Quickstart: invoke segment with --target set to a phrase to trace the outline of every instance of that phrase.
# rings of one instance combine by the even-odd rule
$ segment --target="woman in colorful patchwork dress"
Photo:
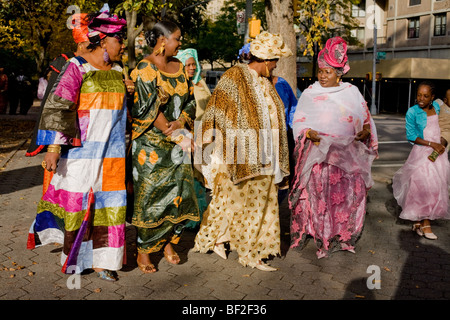
[[[123,29],[126,25],[126,21],[104,12],[95,16],[89,25],[89,52],[69,60],[58,77],[45,103],[40,122],[36,144],[48,146],[42,166],[54,174],[50,184],[38,205],[37,215],[30,232],[28,248],[51,243],[64,243],[61,261],[67,273],[80,273],[86,269],[94,269],[100,278],[111,281],[117,280],[117,271],[122,268],[124,257],[126,201],[125,178],[125,136],[127,113],[124,99],[127,92],[123,80],[121,67],[114,62],[120,61],[125,47],[123,43]],[[82,239],[78,237],[79,229],[87,223],[87,232]],[[88,209],[88,196],[93,190],[94,200]],[[65,264],[67,257],[74,259],[74,264],[69,266]],[[90,218],[83,222],[85,216]]]
[[[224,244],[228,242],[232,250],[237,250],[240,264],[265,271],[273,271],[278,270],[263,261],[271,256],[280,255],[280,231],[278,197],[278,189],[282,187],[287,188],[289,171],[287,133],[285,119],[284,105],[269,78],[279,59],[292,54],[279,35],[262,32],[251,42],[250,49],[251,56],[248,64],[239,63],[225,72],[221,78],[211,97],[202,120],[202,134],[198,134],[197,144],[203,146],[203,159],[212,159],[201,167],[207,184],[212,191],[212,199],[205,213],[195,240],[194,250],[205,253],[211,250],[223,258],[227,258]]]
[[[185,224],[190,221],[199,221],[199,211],[195,194],[191,154],[192,135],[196,109],[192,86],[181,62],[174,58],[181,44],[181,30],[173,23],[165,21],[156,23],[152,30],[145,32],[147,42],[154,52],[141,61],[131,74],[136,87],[135,97],[132,112],[131,174],[133,183],[134,199],[131,223],[137,227],[137,247],[138,251],[137,264],[143,273],[152,273],[158,270],[151,262],[149,254],[163,250],[165,258],[170,264],[180,264],[180,259],[172,245],[178,243]]]
[[[350,69],[346,55],[347,46],[345,41],[338,36],[328,40],[325,47],[318,55],[318,81],[306,89],[301,95],[294,115],[293,132],[296,145],[294,152],[296,160],[295,175],[292,181],[289,203],[292,211],[291,222],[291,248],[303,247],[308,240],[308,236],[312,236],[318,248],[317,254],[318,258],[326,257],[331,253],[338,250],[354,251],[354,246],[362,231],[365,216],[367,191],[373,184],[371,173],[372,162],[377,156],[377,138],[376,129],[364,99],[357,87],[339,80]]]
[[[195,101],[196,101],[196,113],[195,122],[198,126],[194,129],[197,133],[199,123],[200,124],[208,102],[211,95],[211,93],[205,81],[201,76],[201,66],[198,60],[198,55],[196,49],[189,48],[184,50],[180,50],[175,58],[179,59],[185,67],[186,72],[193,84]],[[204,184],[204,179],[202,173],[194,168],[194,183],[200,214],[200,221],[203,214],[207,207],[206,190]],[[198,229],[201,221],[195,222],[191,221],[186,224],[186,228],[194,230]]]

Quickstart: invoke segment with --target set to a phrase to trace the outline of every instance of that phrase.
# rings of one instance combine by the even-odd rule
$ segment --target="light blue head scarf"
[[[198,60],[197,50],[195,49],[190,48],[183,50],[179,50],[177,55],[174,57],[178,59],[185,65],[187,60],[192,57],[195,61],[196,65],[196,70],[193,79],[193,83],[196,84],[201,80],[201,67]]]

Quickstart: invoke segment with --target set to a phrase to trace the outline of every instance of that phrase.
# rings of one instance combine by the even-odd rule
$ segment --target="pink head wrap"
[[[122,19],[119,19],[117,15],[113,15],[106,11],[93,18],[89,25],[89,32],[88,36],[89,36],[91,42],[95,42],[106,37],[108,35],[112,35],[121,33],[124,28],[127,24],[126,20]]]
[[[334,37],[327,40],[325,48],[320,51],[318,57],[318,62],[319,68],[327,68],[331,67],[335,69],[340,73],[343,74],[347,73],[350,69],[348,62],[347,51],[347,43],[340,37]]]

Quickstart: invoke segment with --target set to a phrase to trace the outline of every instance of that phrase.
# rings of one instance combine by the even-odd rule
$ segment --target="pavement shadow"
[[[387,211],[396,219],[395,223],[399,225],[408,225],[412,223],[403,219],[399,218],[400,213],[401,214],[402,210],[401,206],[398,205],[397,201],[394,197],[393,194],[392,183],[386,185],[386,187],[389,191],[390,195],[390,198],[385,201],[385,206]]]
[[[345,290],[345,293],[342,299],[343,300],[375,300],[375,296],[373,292],[373,290],[369,289],[367,285],[367,278],[362,277],[353,280],[348,284]]]
[[[399,300],[408,300],[412,299],[417,300],[448,300],[450,297],[450,273],[448,267],[450,259],[450,254],[444,250],[432,244],[424,243],[424,241],[434,241],[422,238],[412,231],[406,230],[401,230],[398,235],[398,240],[401,247],[404,251],[408,252],[408,256],[403,266],[398,286],[393,298]]]
[[[11,193],[39,185],[42,185],[43,177],[43,171],[41,166],[31,166],[19,169],[4,171],[0,172],[0,194],[3,195]],[[24,179],[27,181],[24,184]],[[33,181],[40,181],[37,183]]]

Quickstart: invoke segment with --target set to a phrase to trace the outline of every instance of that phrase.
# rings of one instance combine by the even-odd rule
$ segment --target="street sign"
[[[246,30],[245,17],[245,12],[244,10],[242,11],[238,11],[236,14],[237,27],[237,31],[239,35],[244,35]]]
[[[377,52],[377,59],[381,60],[385,60],[386,58],[386,52],[379,52],[381,51]]]

